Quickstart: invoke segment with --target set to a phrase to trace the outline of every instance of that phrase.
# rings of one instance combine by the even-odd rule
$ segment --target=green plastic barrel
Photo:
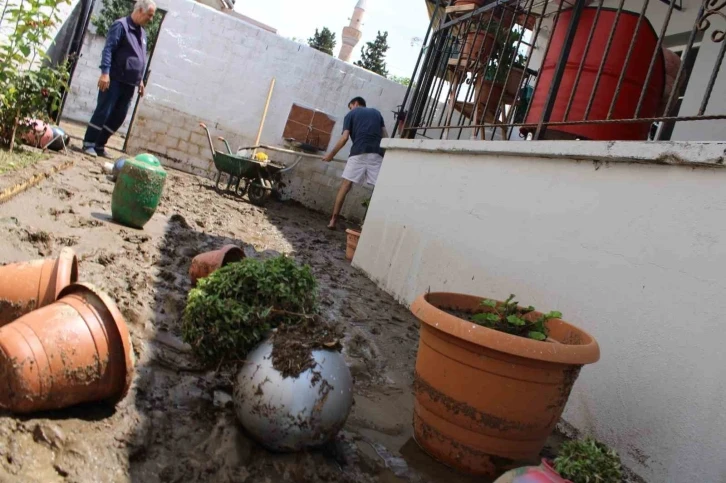
[[[150,154],[140,154],[134,158],[126,160],[115,184],[112,199],[112,216],[115,221],[126,226],[141,229],[149,221],[156,211],[160,200],[167,175],[158,159]]]

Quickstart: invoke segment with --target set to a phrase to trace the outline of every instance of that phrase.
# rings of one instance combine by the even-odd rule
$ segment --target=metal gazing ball
[[[304,372],[296,378],[284,378],[271,364],[272,343],[267,339],[248,355],[246,362],[237,377],[234,393],[234,401],[237,417],[249,434],[269,450],[283,452],[292,452],[322,445],[332,439],[345,424],[353,403],[352,377],[343,357],[339,352],[325,350],[313,351],[313,357],[317,366]]]

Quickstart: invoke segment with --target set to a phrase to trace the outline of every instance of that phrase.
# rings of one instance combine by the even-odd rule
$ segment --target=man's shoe
[[[96,146],[94,149],[95,153],[96,151],[97,156],[110,159],[110,156],[108,152],[104,148]]]
[[[84,147],[83,148],[83,154],[94,157],[94,158],[98,156],[98,154],[94,147],[88,146]]]

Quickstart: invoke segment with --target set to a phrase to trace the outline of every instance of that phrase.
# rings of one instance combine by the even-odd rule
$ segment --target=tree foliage
[[[68,71],[65,64],[55,68],[41,65],[41,61],[46,59],[45,45],[51,40],[54,27],[61,21],[58,10],[61,5],[69,3],[69,0],[22,0],[12,1],[6,0],[0,15],[0,27],[8,33],[0,48],[0,145],[11,148],[24,132],[32,129],[30,120],[35,119],[48,120],[50,113],[59,107],[63,89],[67,87]]]
[[[104,37],[108,34],[109,29],[114,22],[119,19],[130,15],[133,11],[135,2],[131,0],[103,0],[103,6],[100,14],[92,19],[92,23],[96,29],[96,33]],[[162,19],[162,15],[158,12],[148,25],[144,27],[147,34],[147,52],[152,52],[158,37]]]
[[[332,56],[337,43],[334,33],[325,26],[320,32],[317,28],[313,37],[308,39],[308,45],[312,48]]]
[[[393,75],[391,75],[387,78],[392,81],[400,84],[405,86],[409,86],[411,84],[411,80],[409,77],[405,77]]]
[[[388,76],[387,66],[385,60],[386,54],[389,49],[388,40],[388,31],[382,33],[379,31],[374,41],[366,43],[366,46],[361,49],[361,60],[355,62],[356,65],[387,78]]]

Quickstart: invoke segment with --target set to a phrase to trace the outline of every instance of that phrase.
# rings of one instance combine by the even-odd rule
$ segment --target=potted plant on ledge
[[[456,293],[429,293],[418,298],[412,306],[412,312],[422,322],[414,385],[414,436],[419,445],[436,459],[463,472],[494,477],[502,471],[535,461],[560,418],[582,366],[599,360],[599,346],[592,336],[561,319],[557,311],[544,314],[518,305],[513,296],[502,302]]]

